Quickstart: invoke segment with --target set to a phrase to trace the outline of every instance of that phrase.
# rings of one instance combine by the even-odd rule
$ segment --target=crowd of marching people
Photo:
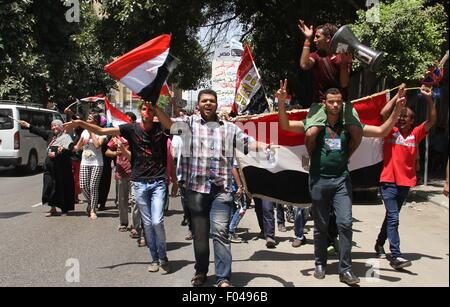
[[[188,116],[182,111],[177,118],[170,118],[162,109],[150,102],[142,102],[139,106],[139,120],[134,113],[127,113],[131,123],[108,128],[101,113],[91,113],[86,121],[76,118],[65,124],[54,120],[50,131],[41,130],[23,121],[22,126],[46,139],[48,143],[48,156],[45,164],[42,202],[51,206],[48,216],[58,215],[57,206],[65,216],[79,200],[79,193],[83,194],[88,218],[96,220],[98,210],[104,208],[111,180],[111,160],[115,164],[116,202],[119,213],[118,231],[130,231],[130,236],[138,240],[139,245],[148,247],[151,261],[148,272],[171,273],[171,267],[167,251],[164,212],[167,208],[169,195],[180,195],[183,209],[182,225],[188,227],[186,239],[193,240],[195,271],[191,281],[192,286],[201,286],[206,282],[209,269],[210,248],[209,239],[213,240],[215,283],[218,287],[231,287],[232,263],[231,243],[239,243],[243,241],[236,233],[237,226],[250,206],[254,206],[260,229],[260,237],[266,240],[267,249],[276,247],[275,230],[286,233],[286,221],[294,223],[294,239],[291,245],[296,248],[306,244],[305,225],[308,219],[314,220],[314,232],[315,278],[325,279],[329,252],[335,250],[339,258],[339,280],[353,286],[361,281],[352,271],[352,189],[348,167],[349,159],[358,147],[363,136],[384,138],[384,166],[380,181],[380,189],[386,210],[386,216],[375,244],[375,251],[378,257],[385,257],[384,244],[389,241],[391,266],[397,270],[412,265],[401,253],[399,233],[399,214],[411,187],[416,185],[415,163],[418,144],[424,139],[436,120],[436,114],[430,89],[422,87],[420,91],[426,102],[428,110],[427,121],[414,126],[414,113],[406,104],[405,86],[401,86],[397,94],[388,102],[380,115],[383,126],[363,125],[351,104],[345,102],[351,61],[351,55],[338,55],[330,53],[330,40],[338,28],[329,24],[318,27],[315,32],[300,21],[299,28],[306,37],[300,61],[300,68],[312,71],[315,82],[315,100],[305,121],[289,121],[286,110],[287,81],[281,81],[277,96],[280,129],[305,134],[307,151],[310,157],[309,189],[312,201],[310,208],[284,206],[264,199],[248,199],[234,151],[239,146],[244,146],[247,152],[265,152],[272,146],[254,139],[231,122],[219,116],[217,94],[212,90],[201,90],[198,96],[197,113]],[[317,47],[317,52],[309,53],[312,38]],[[65,132],[74,131],[75,139]]]

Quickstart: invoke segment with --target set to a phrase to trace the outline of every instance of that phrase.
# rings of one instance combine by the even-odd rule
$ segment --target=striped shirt
[[[235,148],[238,146],[247,146],[249,142],[253,142],[254,139],[246,135],[242,130],[232,123],[224,121],[218,119],[211,122],[206,122],[200,115],[195,115],[182,119],[176,119],[172,131],[173,134],[178,134],[182,138],[183,144],[180,167],[181,169],[181,181],[187,189],[200,193],[209,194],[213,184],[226,192],[231,192],[232,186],[232,173],[233,163],[235,156]]]

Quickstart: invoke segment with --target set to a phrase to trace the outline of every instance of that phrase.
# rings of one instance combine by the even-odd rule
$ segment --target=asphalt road
[[[73,287],[112,286],[189,287],[194,270],[194,259],[192,241],[185,241],[186,227],[180,226],[182,214],[179,198],[171,199],[170,209],[165,221],[167,237],[168,255],[174,271],[168,275],[146,272],[150,260],[147,248],[138,248],[136,242],[130,239],[127,233],[117,232],[118,215],[112,201],[108,202],[109,210],[99,213],[99,219],[91,222],[84,213],[84,205],[77,205],[74,213],[67,217],[44,218],[47,208],[39,205],[42,181],[42,174],[24,176],[10,170],[0,169],[0,286],[62,286]],[[400,228],[403,255],[414,263],[406,270],[400,272],[392,269],[386,260],[375,259],[373,251],[374,242],[384,215],[384,208],[379,200],[354,203],[353,270],[361,279],[361,287],[382,286],[409,287],[414,286],[449,286],[449,210],[413,198],[409,204],[401,211]],[[275,250],[266,249],[264,240],[253,240],[259,231],[254,210],[250,208],[240,224],[239,232],[248,243],[232,244],[233,262],[232,284],[241,287],[278,287],[331,286],[346,287],[338,279],[336,257],[331,257],[325,280],[316,280],[312,275],[314,267],[312,237],[312,221],[306,224],[308,245],[295,249],[290,246],[293,235],[292,224],[287,223],[288,233],[276,233],[278,244]],[[214,267],[211,261],[207,286],[212,286],[214,279]],[[75,273],[79,267],[79,275]]]

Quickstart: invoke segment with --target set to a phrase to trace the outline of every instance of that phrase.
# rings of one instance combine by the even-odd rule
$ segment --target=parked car
[[[35,126],[50,130],[51,122],[56,119],[63,121],[61,114],[56,111],[33,106],[28,106],[14,101],[0,100],[0,166],[12,166],[20,168],[25,168],[27,172],[35,172],[39,166],[42,166],[45,160],[47,144],[45,140],[38,136],[30,133],[27,129],[22,129],[16,120],[23,120]]]

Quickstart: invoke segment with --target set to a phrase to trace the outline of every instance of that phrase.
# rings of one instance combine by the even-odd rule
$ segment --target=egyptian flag
[[[168,86],[167,82],[165,82],[162,87],[160,92],[160,96],[164,96],[169,94],[170,90],[169,86]],[[132,95],[132,100],[136,99],[138,100],[143,98],[133,92]]]
[[[103,101],[105,96],[103,95],[105,94],[97,94],[99,95],[87,97],[80,99],[80,101],[85,102],[94,102]]]
[[[236,155],[240,168],[241,174],[250,197],[256,197],[284,204],[298,206],[309,206],[310,198],[308,187],[309,167],[309,156],[306,149],[304,134],[298,134],[278,129],[278,113],[271,113],[258,116],[237,118],[236,124],[245,132],[261,142],[274,144],[276,148],[274,157],[269,154],[248,154],[238,151]],[[374,187],[378,185],[383,163],[383,140],[378,138],[363,138],[362,143],[350,160],[349,166],[353,187]],[[381,123],[379,116],[381,110],[387,101],[387,93],[383,92],[354,102],[353,106],[357,111],[363,124],[380,125]],[[296,110],[289,113],[289,120],[298,121],[307,118],[308,110]]]
[[[113,62],[105,66],[104,70],[115,79],[119,80],[124,85],[143,99],[155,105],[157,102],[163,85],[172,71],[174,70],[177,64],[177,59],[169,54],[171,37],[170,35],[162,35],[153,39],[131,51],[117,59]]]
[[[105,105],[107,122],[108,126],[118,127],[119,125],[130,123],[130,121],[129,117],[116,108],[110,104],[108,99],[109,98],[105,97]]]
[[[240,64],[238,68],[236,86],[235,100],[232,107],[232,112],[237,115],[250,115],[263,113],[268,108],[268,104],[260,76],[256,67],[248,45],[245,45]]]

